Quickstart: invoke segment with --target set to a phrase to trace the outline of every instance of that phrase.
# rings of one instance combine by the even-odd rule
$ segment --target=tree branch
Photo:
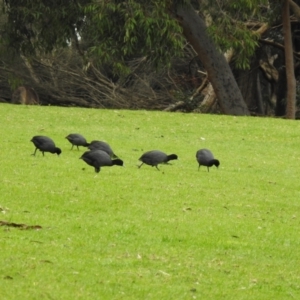
[[[289,5],[293,12],[295,16],[299,21],[300,19],[300,7],[292,0],[287,1],[289,2]]]

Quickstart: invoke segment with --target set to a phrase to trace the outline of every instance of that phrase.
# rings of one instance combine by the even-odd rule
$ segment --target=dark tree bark
[[[216,94],[220,106],[223,113],[233,115],[249,115],[249,111],[236,82],[232,72],[223,54],[219,51],[207,32],[207,29],[205,23],[197,14],[191,5],[187,5],[177,4],[175,9],[177,17],[183,29],[183,33],[187,39],[196,51],[208,74],[208,78],[212,85]]]
[[[293,51],[290,19],[289,4],[289,0],[283,0],[282,18],[283,24],[284,39],[285,55],[286,72],[287,84],[287,99],[286,114],[286,118],[291,119],[295,119],[295,114],[296,92],[296,83],[294,71],[294,66]]]
[[[287,87],[287,80],[286,71],[283,67],[279,72],[279,78],[278,83],[276,87],[277,95],[277,100],[276,104],[275,115],[278,116],[282,117],[286,115],[286,100],[285,102]]]
[[[248,108],[252,114],[264,115],[264,110],[262,100],[261,90],[259,78],[259,69],[258,52],[253,57],[250,66],[250,70],[238,70],[234,71],[235,77],[244,99],[246,103]]]

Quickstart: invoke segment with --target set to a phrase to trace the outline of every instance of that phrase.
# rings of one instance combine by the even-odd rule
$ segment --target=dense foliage
[[[232,48],[238,55],[235,56],[235,65],[239,68],[245,69],[250,67],[249,61],[253,55],[258,46],[259,33],[256,31],[261,24],[268,21],[272,15],[271,10],[267,8],[268,2],[267,0],[260,1],[242,0],[238,1],[224,0],[225,1],[207,0],[203,6],[204,14],[209,26],[209,31],[217,44],[223,52],[224,52]]]
[[[184,40],[181,34],[181,29],[172,10],[172,1],[163,1],[153,0],[148,2],[135,0],[121,1],[106,1],[84,0],[69,1],[57,0],[50,1],[44,0],[4,0],[3,5],[4,11],[7,21],[2,31],[4,39],[10,47],[27,54],[50,52],[56,47],[67,46],[74,43],[82,53],[93,59],[98,63],[112,63],[116,72],[126,71],[124,62],[133,57],[145,56],[158,66],[169,65],[171,58],[182,53]],[[201,6],[194,5],[195,9],[199,9],[206,19],[211,33],[217,43],[224,52],[231,47],[239,54],[236,61],[237,66],[245,68],[249,66],[249,59],[257,46],[257,33],[249,26],[249,21],[266,21],[270,10],[265,9],[268,1],[252,1],[248,0],[232,1],[221,1],[210,0],[201,2]]]
[[[284,74],[282,48],[281,16],[280,11],[282,1],[220,0],[189,0],[153,0],[149,1],[135,0],[76,0],[72,1],[54,0],[1,0],[0,26],[1,46],[0,81],[3,99],[9,99],[13,89],[22,84],[28,84],[35,87],[43,103],[104,107],[149,108],[160,109],[178,101],[183,101],[187,110],[195,109],[203,99],[203,93],[198,88],[201,84],[206,85],[206,70],[197,58],[197,54],[182,32],[182,28],[175,7],[179,5],[191,4],[200,18],[204,20],[217,48],[224,53],[229,49],[233,55],[230,63],[235,72],[241,74],[240,70],[248,70],[254,74],[260,67],[260,59],[266,61],[275,54],[279,57],[275,62],[282,84]],[[243,97],[256,98],[256,93],[252,87],[243,86]],[[270,92],[261,91],[264,106],[270,105],[274,111],[274,103],[269,104]],[[273,46],[269,38],[262,51],[258,51],[263,45],[262,33],[266,33],[275,41]],[[252,104],[246,101],[249,108],[258,113],[267,113],[267,109],[257,110],[257,103]],[[283,107],[286,86],[279,86],[283,92],[277,102]],[[263,89],[271,90],[262,75],[258,74]],[[257,79],[253,76],[247,82],[252,83]],[[296,33],[298,29],[296,23],[292,29]],[[218,104],[211,109],[218,112]],[[280,115],[284,115],[284,109],[280,109]],[[14,53],[14,61],[10,58]],[[272,29],[271,24],[276,24]]]
[[[170,64],[170,58],[182,52],[183,40],[180,27],[175,19],[171,17],[166,6],[166,2],[160,1],[153,1],[143,5],[137,1],[102,1],[78,0],[70,2],[58,0],[54,1],[26,0],[19,1],[11,0],[5,0],[5,12],[7,16],[7,22],[4,28],[5,37],[9,47],[27,54],[34,54],[44,52],[50,52],[56,47],[67,46],[74,42],[78,51],[98,63],[108,63],[112,64],[116,72],[126,71],[125,61],[132,57],[147,56],[156,65]]]

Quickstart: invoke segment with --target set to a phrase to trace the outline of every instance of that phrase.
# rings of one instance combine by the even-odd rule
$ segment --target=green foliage
[[[13,91],[20,86],[24,84],[23,80],[20,78],[12,74],[10,74],[7,79],[9,85],[12,91]]]
[[[126,111],[7,105],[1,104],[0,108],[5,126],[1,133],[1,150],[0,219],[20,224],[43,226],[41,230],[22,230],[12,227],[0,226],[1,270],[0,280],[1,300],[25,299],[190,299],[283,299],[300,297],[299,274],[299,179],[300,161],[298,155],[300,122],[273,119],[139,111]],[[125,167],[103,168],[96,177],[93,169],[78,159],[85,149],[73,150],[64,136],[72,132],[82,133],[88,140],[97,139],[106,140],[125,163]],[[178,154],[179,160],[160,167],[161,172],[148,166],[137,169],[138,159],[143,152],[155,148]],[[31,156],[34,147],[29,141],[36,133],[51,136],[63,151],[60,157],[50,154]],[[221,162],[218,171],[214,166],[209,173],[202,166],[198,173],[195,152],[201,148],[209,148]]]
[[[82,8],[89,0],[68,1],[58,0],[52,1],[30,0],[5,0],[3,7],[4,12],[7,16],[7,22],[4,29],[3,38],[10,47],[16,50],[27,54],[31,54],[39,52],[49,52],[58,46],[67,46],[69,40],[75,35],[75,29],[82,26],[84,16]]]
[[[102,2],[94,3],[85,7],[86,19],[86,25],[80,33],[83,41],[88,40],[94,45],[89,49],[92,54],[96,54],[97,61],[103,63],[113,63],[114,69],[126,68],[125,61],[135,57],[145,56],[153,62],[157,67],[168,65],[169,67],[171,58],[182,53],[183,42],[183,38],[181,34],[181,29],[177,22],[168,13],[166,5],[164,1],[153,1],[146,4],[142,4],[137,1],[123,1],[119,3],[115,2],[104,3]]]
[[[254,32],[248,29],[243,23],[237,22],[235,26],[234,26],[229,22],[222,21],[222,27],[217,24],[213,24],[207,29],[220,49],[224,52],[229,49],[234,49],[235,53],[235,67],[242,69],[246,69],[250,67],[249,60],[253,55],[258,45],[258,40],[259,36]]]
[[[56,47],[65,47],[79,38],[81,44],[85,47],[86,53],[95,63],[112,65],[115,74],[128,71],[125,61],[133,57],[145,56],[157,66],[169,66],[171,58],[175,55],[180,55],[183,45],[183,39],[181,33],[181,29],[176,20],[171,17],[164,1],[152,1],[146,4],[131,0],[125,1],[106,1],[78,0],[73,2],[57,0],[56,1],[24,0],[17,2],[10,0],[6,0],[4,8],[9,20],[6,25],[4,38],[9,46],[24,53],[31,54],[39,52],[50,52]]]
[[[235,64],[237,68],[245,69],[249,68],[249,60],[253,55],[258,45],[257,41],[259,37],[257,33],[249,25],[249,23],[255,24],[256,23],[269,21],[269,17],[266,13],[265,6],[269,5],[267,1],[252,1],[248,0],[230,1],[222,1],[222,2],[211,0],[206,3],[203,7],[207,15],[211,16],[212,22],[208,29],[212,37],[223,52],[231,48],[233,48],[236,54],[235,60]]]
[[[164,0],[143,1],[139,0],[115,1],[80,0],[72,1],[55,0],[51,1],[33,0],[4,0],[3,5],[4,16],[8,18],[2,36],[2,41],[18,51],[28,54],[44,52],[50,52],[56,47],[66,47],[73,44],[80,48],[85,55],[96,64],[105,64],[111,66],[114,73],[128,73],[129,69],[125,62],[144,56],[157,67],[165,66],[169,67],[171,59],[176,56],[182,55],[184,41],[180,25],[171,13],[174,5],[183,5],[189,2],[193,5],[195,1],[182,0],[178,1]],[[269,18],[278,12],[278,5],[272,3],[270,8],[267,0],[260,1],[242,0],[236,1],[226,0],[222,1],[209,0],[198,2],[194,6],[200,5],[200,11],[205,16],[210,16],[212,22],[209,28],[210,33],[222,51],[233,48],[237,54],[236,65],[240,68],[245,68],[249,66],[248,60],[253,54],[257,45],[257,35],[244,23],[248,21],[254,22],[259,21],[267,22]]]

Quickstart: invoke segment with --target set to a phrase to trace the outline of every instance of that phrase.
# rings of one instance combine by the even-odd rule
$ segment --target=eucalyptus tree
[[[293,46],[291,30],[290,17],[290,7],[299,21],[300,18],[300,8],[294,1],[290,0],[282,0],[282,20],[284,32],[284,42],[285,54],[286,70],[287,88],[287,92],[286,117],[289,119],[295,119],[296,111],[296,82],[294,68],[294,61]]]
[[[247,107],[229,66],[222,52],[230,48],[235,49],[238,58],[237,63],[246,68],[247,64],[247,59],[253,52],[257,44],[255,34],[242,25],[250,15],[256,15],[259,6],[267,0],[212,1],[208,0],[199,2],[184,0],[151,0],[147,1],[137,0],[76,0],[72,1],[56,0],[3,0],[3,7],[7,17],[7,22],[2,33],[2,40],[22,53],[47,52],[51,51],[56,47],[75,44],[78,50],[87,61],[97,64],[109,63],[112,67],[113,72],[120,73],[128,72],[125,61],[129,58],[143,56],[157,66],[169,66],[172,57],[181,54],[183,46],[186,40],[193,46],[205,68],[218,100],[219,105],[223,113],[237,115],[248,115],[249,111]],[[208,15],[212,20],[211,26],[207,26],[205,19]],[[238,19],[234,17],[234,12],[239,12]],[[211,33],[217,34],[218,38],[213,39]],[[219,32],[225,33],[222,38]]]

